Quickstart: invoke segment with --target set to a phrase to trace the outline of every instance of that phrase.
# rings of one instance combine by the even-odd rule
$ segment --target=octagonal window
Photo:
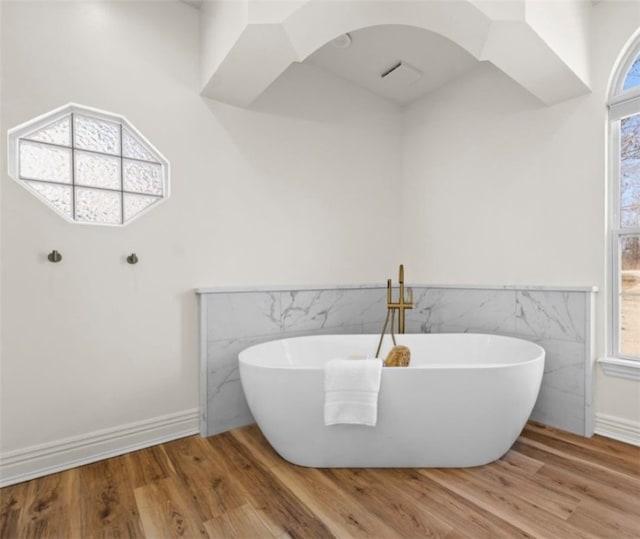
[[[69,104],[11,129],[8,133],[9,149],[8,159],[9,175],[68,221],[104,225],[123,225],[139,217],[169,196],[169,163],[130,122],[121,116],[73,104]]]

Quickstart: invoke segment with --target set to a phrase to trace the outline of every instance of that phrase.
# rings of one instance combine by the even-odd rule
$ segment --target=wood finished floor
[[[194,436],[5,488],[0,490],[0,537],[4,539],[41,537],[45,538],[142,537],[157,539],[168,537],[255,538],[323,538],[327,537],[408,538],[428,537],[469,538],[527,537],[570,538],[594,537],[612,539],[640,537],[640,448],[597,436],[587,439],[530,423],[514,446],[500,461],[472,469],[313,469],[294,466],[279,458],[254,425],[206,439]]]

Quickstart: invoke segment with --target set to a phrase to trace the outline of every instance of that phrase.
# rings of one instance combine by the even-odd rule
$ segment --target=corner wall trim
[[[595,421],[595,433],[607,437],[634,445],[640,447],[640,422],[630,420],[606,414],[596,414]]]
[[[48,443],[8,452],[0,455],[0,487],[6,486],[130,452],[198,433],[198,409],[196,408],[124,425],[119,427],[101,430]]]

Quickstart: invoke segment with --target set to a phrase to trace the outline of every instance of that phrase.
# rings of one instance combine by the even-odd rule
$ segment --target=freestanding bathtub
[[[375,353],[379,335],[329,335],[292,338],[269,342],[247,348],[239,354],[240,376],[247,401],[258,425],[275,450],[285,459],[295,464],[312,467],[466,467],[482,465],[497,459],[506,453],[520,434],[534,406],[542,380],[545,350],[534,343],[515,338],[478,334],[406,334],[396,336],[397,343],[408,346],[411,351],[411,365],[406,368],[397,367],[383,368],[378,403],[378,419],[375,427],[355,425],[324,426],[324,363],[333,358],[372,357]],[[391,343],[385,343],[379,357],[385,357]]]

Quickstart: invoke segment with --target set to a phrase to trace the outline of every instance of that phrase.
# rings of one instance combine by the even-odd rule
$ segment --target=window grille
[[[73,104],[69,104],[9,130],[9,175],[68,221],[102,225],[124,225],[139,217],[169,196],[169,163],[125,117]]]

